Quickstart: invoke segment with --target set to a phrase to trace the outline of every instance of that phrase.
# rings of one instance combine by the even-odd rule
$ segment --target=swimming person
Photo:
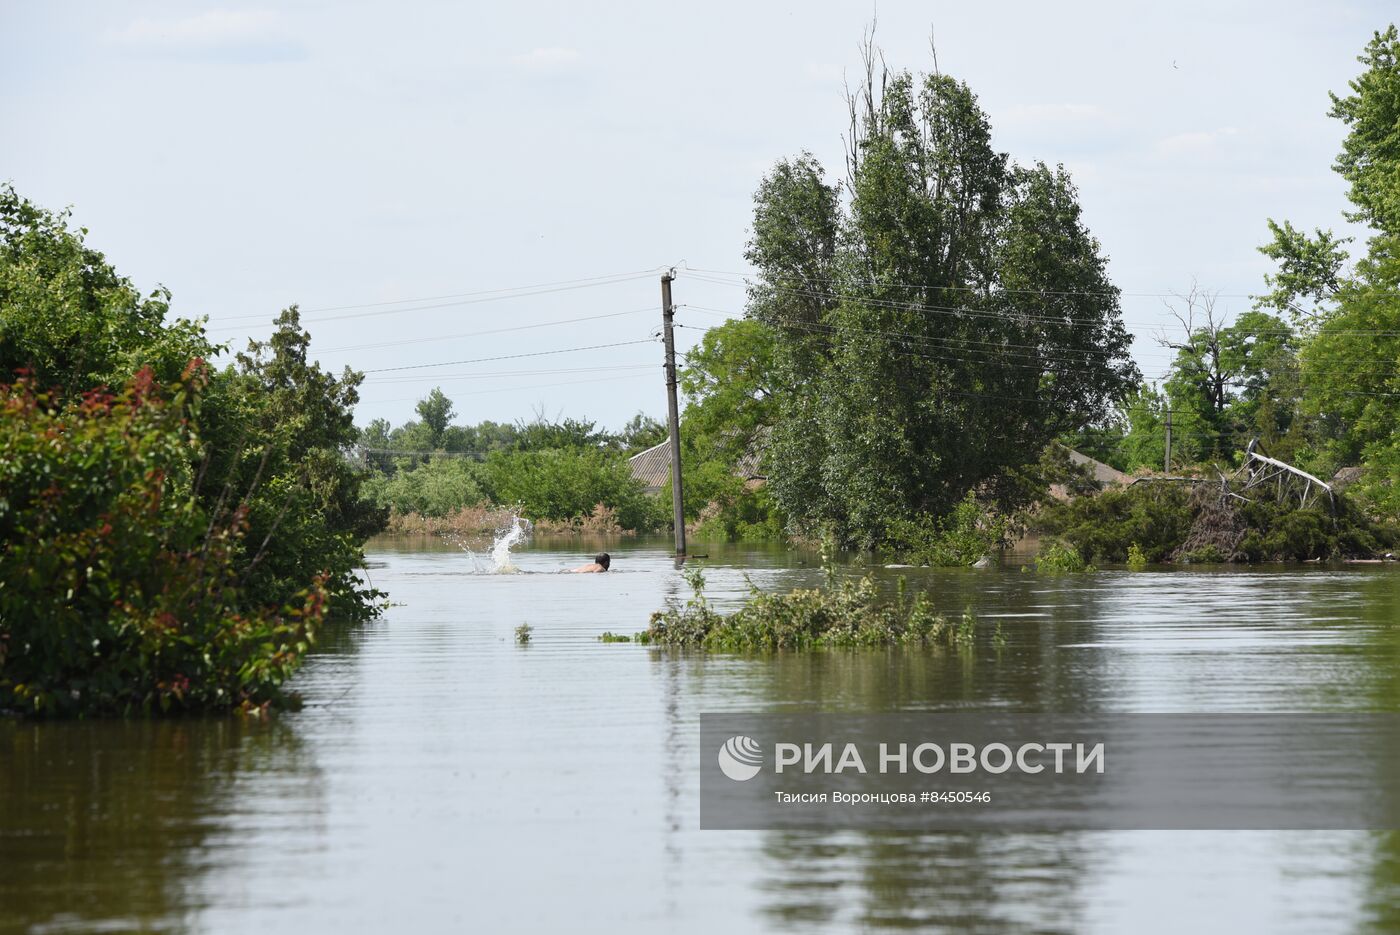
[[[598,554],[592,563],[568,570],[571,573],[600,573],[608,571],[610,564],[610,557],[608,553],[604,552]]]

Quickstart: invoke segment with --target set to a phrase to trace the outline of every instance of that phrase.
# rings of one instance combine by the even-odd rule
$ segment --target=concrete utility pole
[[[1172,431],[1172,411],[1168,407],[1165,414],[1165,443],[1164,466],[1164,472],[1170,475],[1171,469]]]
[[[671,294],[671,284],[674,278],[674,269],[661,276],[662,309],[664,330],[665,370],[668,410],[668,422],[676,554],[678,560],[684,559],[686,551],[682,481],[680,453],[677,387],[673,331],[673,319],[674,313]]]

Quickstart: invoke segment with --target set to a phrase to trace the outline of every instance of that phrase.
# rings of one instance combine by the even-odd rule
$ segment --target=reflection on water
[[[265,830],[311,840],[320,834],[321,784],[317,770],[293,731],[284,725],[222,719],[213,721],[109,722],[46,724],[0,722],[0,926],[43,931],[179,930],[218,896],[190,888],[214,858],[232,875],[258,859],[255,848]]]
[[[952,614],[970,607],[983,622],[975,648],[711,657],[596,641],[602,631],[635,632],[664,601],[688,596],[664,542],[611,541],[615,570],[604,575],[477,575],[469,555],[444,542],[380,543],[369,573],[397,602],[382,622],[326,640],[298,679],[308,707],[266,725],[207,719],[162,723],[0,724],[0,929],[252,931],[407,930],[789,931],[919,927],[950,931],[1335,931],[1400,930],[1400,835],[1347,833],[808,834],[698,831],[698,713],[721,710],[1310,711],[1400,709],[1400,575],[1395,568],[1230,570],[1042,577],[1015,569],[876,571],[888,588],[903,574]],[[724,606],[748,590],[816,584],[822,576],[804,553],[708,548],[710,596]],[[538,540],[512,553],[521,572],[557,572],[586,561],[600,543]],[[511,632],[523,622],[534,628],[530,645],[516,645]],[[999,621],[1006,645],[997,651],[990,634]]]

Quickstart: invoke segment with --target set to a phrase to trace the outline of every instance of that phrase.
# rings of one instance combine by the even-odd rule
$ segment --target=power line
[[[452,394],[454,399],[465,396],[481,395],[508,392],[524,392],[536,389],[581,385],[633,379],[651,375],[640,373],[574,381],[565,381],[513,387],[500,387]],[[413,402],[418,401],[420,397],[410,397],[385,400],[374,400],[375,405],[402,402]]]
[[[364,369],[362,373],[379,373],[423,369],[442,366],[447,366],[544,356],[581,351],[654,343],[653,339],[645,339],[601,344],[497,356],[393,367]]]
[[[488,378],[607,372],[630,370],[650,370],[660,366],[656,364],[631,364],[627,365],[511,371],[493,371],[457,374],[441,374],[410,376],[392,376],[366,379],[365,384],[379,386],[428,381],[454,381],[471,379]]]
[[[325,353],[387,347],[391,347],[450,340],[535,329],[552,326],[599,320],[653,311],[651,307],[588,316],[584,316],[510,327],[444,335],[435,335],[427,337],[385,342],[377,342],[358,345],[343,346],[319,349],[319,353]]]
[[[322,316],[304,319],[304,323],[357,319],[506,300],[624,283],[650,277],[651,271],[608,277],[599,277],[589,280],[576,280],[504,290],[494,290],[440,297],[451,300],[428,305],[416,305],[406,308],[385,308],[378,311],[368,311],[351,314]],[[324,307],[307,311],[333,311],[343,309],[365,308],[416,301],[431,301],[425,300],[401,300],[391,303],[375,303],[357,306]],[[212,331],[237,330],[246,326],[236,325],[222,325],[206,329]],[[223,320],[267,319],[265,315],[247,315]]]
[[[891,338],[905,343],[929,346],[938,350],[963,350],[991,355],[985,359],[951,356],[934,358],[976,363],[991,362],[994,357],[1000,365],[1056,372],[1056,368],[1042,365],[1057,362],[1081,363],[1086,358],[1103,352],[1101,348],[1086,349],[1083,353],[1066,355],[1060,348],[1043,348],[1039,345],[1016,344],[956,337],[945,337],[876,329],[859,329],[843,326],[788,321],[771,327],[790,328],[835,336],[854,335]],[[1400,375],[1396,370],[1362,370],[1347,368],[1340,370],[1314,370],[1313,373],[1367,374],[1382,377]],[[726,311],[688,304],[687,308],[706,314],[729,316]],[[1001,359],[1008,357],[1018,360],[1028,360],[1034,363],[1008,363]],[[676,326],[695,330],[711,330],[683,324]],[[986,345],[986,347],[964,347],[964,345]],[[1169,361],[1167,373],[1174,369]],[[937,342],[958,345],[952,347]],[[1058,368],[1061,372],[1070,368]]]
[[[1185,299],[1183,295],[1172,292],[1158,293],[1125,291],[1114,287],[1104,290],[1064,290],[1018,289],[999,287],[994,292],[1041,295],[1045,296],[1104,295],[1140,298]],[[873,280],[868,285],[880,287],[919,289],[933,288],[951,291],[981,292],[986,290],[979,286],[946,285],[933,286],[927,283],[914,283],[880,280]],[[723,276],[740,277],[747,280],[755,279],[763,275],[761,270],[735,271],[689,267],[682,262],[679,267],[688,272]],[[807,280],[813,282],[848,284],[859,281],[852,278],[820,277],[803,276]],[[1253,294],[1225,293],[1212,292],[1210,296],[1218,298],[1232,298],[1257,299],[1261,297]]]
[[[970,317],[987,317],[1015,320],[1014,313],[1029,321],[1058,324],[1101,321],[1099,317],[1047,314],[1041,314],[1015,309],[1008,311],[961,306],[901,302],[896,300],[875,298],[841,292],[795,289],[788,287],[766,285],[763,287],[778,293],[810,298],[848,299],[864,307],[955,313]],[[1047,291],[1006,289],[992,293],[992,297],[1006,293],[1027,293],[1044,297],[1059,297],[1075,295],[1102,295],[1107,293],[1088,291]],[[1350,334],[1380,336],[1400,336],[1400,330],[1328,330],[1328,334]],[[1300,331],[1292,329],[1251,329],[1248,334],[1260,336],[1298,336]],[[727,286],[739,286],[744,284],[696,276],[700,281]],[[1171,322],[1133,322],[1137,327],[1160,327]],[[947,287],[926,285],[918,288],[937,289],[957,289],[962,287]],[[834,282],[849,284],[850,280],[830,280]]]

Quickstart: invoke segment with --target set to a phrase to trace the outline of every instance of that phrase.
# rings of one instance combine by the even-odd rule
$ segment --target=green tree
[[[774,340],[772,330],[761,322],[750,319],[734,319],[707,331],[698,346],[687,354],[687,363],[679,377],[680,387],[687,401],[682,420],[687,440],[697,439],[712,452],[705,459],[719,457],[731,465],[754,450],[762,441],[761,435],[773,424]]]
[[[1333,94],[1330,113],[1348,128],[1333,168],[1348,181],[1352,209],[1345,217],[1371,227],[1366,256],[1347,271],[1344,242],[1321,230],[1307,238],[1289,225],[1270,222],[1273,241],[1261,249],[1280,265],[1267,282],[1274,289],[1260,302],[1297,311],[1299,300],[1309,302],[1300,351],[1301,420],[1290,428],[1291,439],[1316,473],[1359,462],[1365,470],[1358,491],[1374,510],[1393,516],[1400,512],[1400,383],[1396,383],[1400,348],[1394,336],[1400,333],[1400,303],[1395,300],[1400,278],[1396,257],[1400,254],[1400,35],[1393,24],[1375,34],[1358,60],[1364,68],[1345,96]]]
[[[191,359],[209,357],[216,349],[206,338],[201,324],[181,319],[167,325],[170,292],[160,287],[144,297],[128,279],[119,275],[101,253],[85,245],[86,229],[69,229],[70,212],[51,213],[18,196],[11,185],[0,185],[0,381],[12,380],[17,370],[25,369],[44,387],[58,386],[70,397],[100,386],[119,386],[143,367],[149,367],[157,381],[176,381]]]
[[[356,571],[363,565],[362,542],[385,525],[386,511],[361,498],[360,488],[367,475],[344,457],[360,435],[352,421],[362,375],[347,369],[337,378],[309,359],[310,335],[301,328],[295,306],[279,315],[273,335],[266,341],[252,341],[233,363],[215,374],[200,413],[203,458],[195,491],[206,510],[217,516],[235,490],[254,490],[248,501],[249,534],[243,545],[246,587],[265,601],[285,593],[313,567],[326,572],[331,613],[346,619],[363,619],[375,613],[376,592],[361,585]]]
[[[425,398],[417,403],[415,408],[428,432],[428,449],[437,450],[442,447],[444,434],[455,414],[452,402],[440,389],[435,387]]]
[[[486,500],[480,481],[482,469],[479,464],[466,458],[435,456],[426,464],[394,473],[391,477],[379,473],[366,484],[365,495],[379,506],[392,509],[400,514],[418,513],[425,516],[440,517]]]
[[[390,443],[389,439],[391,428],[389,420],[382,418],[376,418],[370,422],[368,426],[361,431],[359,440],[361,445],[372,449],[383,450],[388,449]]]
[[[1349,84],[1352,93],[1345,96],[1330,94],[1332,105],[1329,115],[1342,121],[1349,129],[1333,168],[1350,184],[1349,197],[1356,210],[1347,214],[1348,219],[1366,224],[1378,232],[1400,235],[1400,119],[1400,34],[1393,23],[1382,32],[1376,32],[1358,60],[1366,69]]]
[[[241,555],[248,533],[248,488],[237,489],[227,508],[211,516],[192,493],[197,481],[189,453],[200,445],[193,428],[208,369],[196,359],[176,384],[162,388],[144,368],[117,394],[95,389],[76,398],[48,394],[30,377],[0,388],[0,603],[0,708],[38,715],[250,708],[284,700],[280,685],[297,669],[322,619],[325,596],[321,577],[311,564],[299,585],[268,605],[243,585],[250,567]]]
[[[811,156],[778,164],[758,188],[748,258],[760,270],[748,314],[771,329],[775,420],[769,454],[774,499],[802,532],[830,531],[849,545],[878,545],[893,523],[912,515],[945,515],[974,488],[1008,508],[1025,495],[1021,469],[1036,463],[1049,440],[1097,420],[1139,380],[1100,246],[1084,227],[1073,186],[1063,169],[1013,167],[991,144],[991,126],[967,86],[946,75],[880,74],[872,56],[864,88],[852,99],[845,205]]]
[[[619,448],[630,454],[651,448],[665,440],[667,435],[667,428],[665,424],[639,411],[628,421],[617,434]]]
[[[597,447],[576,447],[494,452],[486,461],[484,477],[494,502],[519,508],[530,519],[579,520],[588,518],[599,505],[616,512],[616,520],[624,529],[647,530],[659,525],[660,516],[656,503],[632,477],[624,458]]]

